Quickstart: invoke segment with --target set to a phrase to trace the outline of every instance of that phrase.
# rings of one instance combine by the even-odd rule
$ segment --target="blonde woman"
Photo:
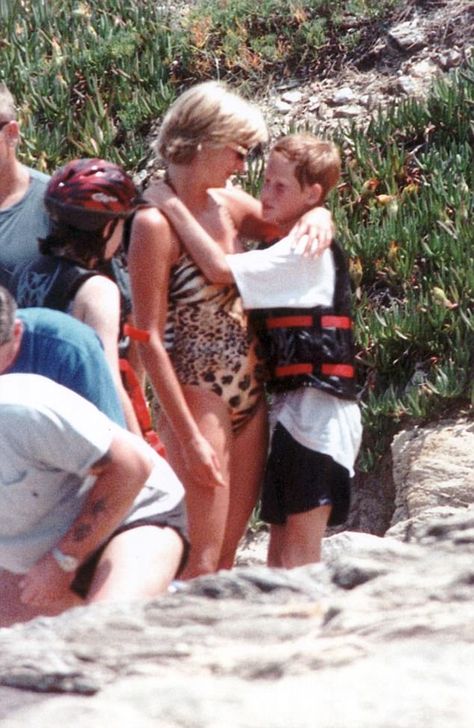
[[[132,225],[129,258],[135,324],[141,334],[140,354],[161,407],[159,429],[171,464],[185,485],[192,549],[184,577],[188,578],[232,566],[238,544],[258,497],[267,448],[266,408],[263,400],[261,367],[235,285],[211,284],[188,256],[173,226],[157,207],[138,211]],[[227,185],[231,175],[244,172],[247,154],[267,141],[267,131],[261,112],[221,83],[209,82],[197,85],[181,95],[165,115],[156,147],[167,167],[166,181],[203,227],[227,253],[241,252],[244,238],[272,239],[279,231],[263,222],[260,203],[238,188]],[[317,218],[326,230],[331,224],[325,211]],[[153,203],[153,186],[147,196]]]

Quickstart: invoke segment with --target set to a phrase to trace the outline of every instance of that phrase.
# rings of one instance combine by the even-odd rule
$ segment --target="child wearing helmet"
[[[10,288],[20,307],[45,307],[65,311],[94,328],[102,342],[124,410],[128,428],[137,434],[141,432],[132,404],[121,380],[118,347],[121,319],[120,293],[117,284],[96,268],[112,257],[121,244],[124,220],[137,209],[140,202],[138,192],[131,178],[116,164],[98,159],[72,160],[55,173],[49,182],[45,195],[45,202],[53,226],[47,237],[40,240],[40,255],[33,262],[15,269]]]

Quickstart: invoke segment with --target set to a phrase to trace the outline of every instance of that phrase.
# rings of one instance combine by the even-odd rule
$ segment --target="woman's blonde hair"
[[[238,144],[249,149],[268,140],[268,134],[263,115],[257,107],[230,90],[224,83],[210,81],[193,86],[182,94],[170,107],[164,118],[156,144],[155,149],[164,161],[180,164],[189,163],[203,144],[218,148],[231,143]]]

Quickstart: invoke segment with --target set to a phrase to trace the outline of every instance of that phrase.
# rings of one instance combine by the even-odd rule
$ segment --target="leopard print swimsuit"
[[[187,254],[183,253],[171,270],[168,300],[168,313],[164,339],[165,345],[181,384],[194,385],[208,389],[219,395],[228,404],[233,431],[241,427],[253,413],[261,398],[263,389],[263,372],[261,363],[255,354],[255,344],[247,328],[247,320],[235,285],[210,284]]]

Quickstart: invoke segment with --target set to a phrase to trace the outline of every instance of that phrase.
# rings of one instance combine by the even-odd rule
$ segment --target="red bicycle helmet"
[[[52,177],[46,190],[45,203],[49,213],[53,219],[83,230],[97,230],[105,226],[108,221],[118,218],[126,218],[135,210],[140,202],[137,188],[130,177],[116,164],[98,158],[73,160],[58,170]]]

